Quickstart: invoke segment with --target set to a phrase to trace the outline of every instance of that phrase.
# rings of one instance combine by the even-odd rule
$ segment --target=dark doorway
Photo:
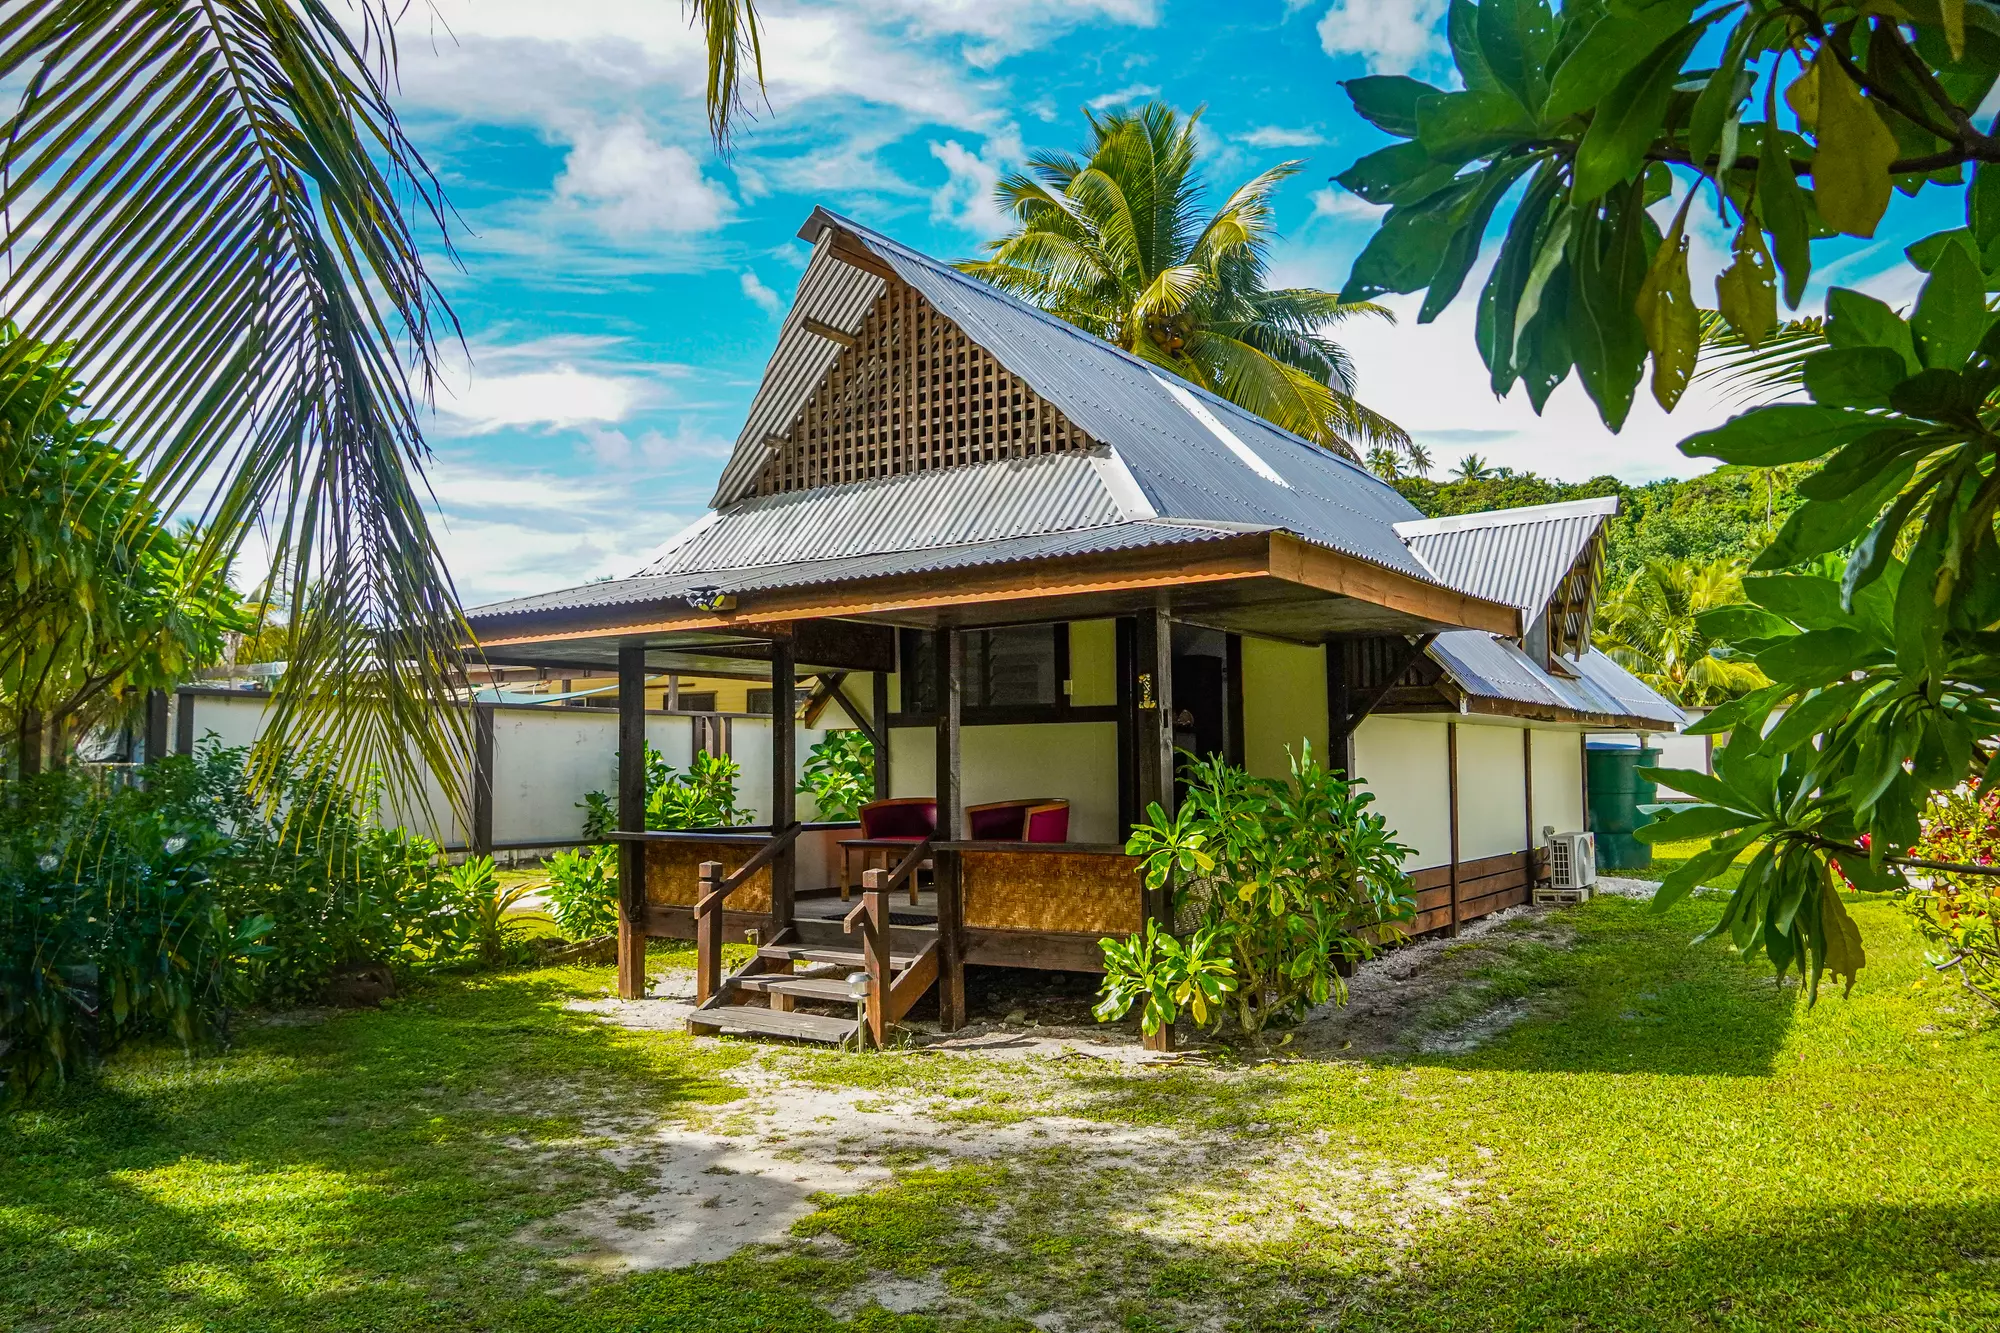
[[[1228,641],[1222,632],[1177,624],[1173,630],[1172,692],[1174,747],[1201,757],[1220,756],[1233,761],[1235,747],[1229,725]],[[1185,795],[1177,781],[1177,797]]]

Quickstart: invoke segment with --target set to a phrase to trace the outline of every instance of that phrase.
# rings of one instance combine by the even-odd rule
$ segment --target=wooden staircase
[[[722,878],[718,863],[704,863],[696,914],[698,959],[697,1008],[689,1020],[689,1031],[783,1037],[806,1041],[884,1045],[889,1026],[904,1016],[938,978],[939,945],[935,923],[893,923],[889,896],[928,855],[928,843],[915,848],[893,872],[867,871],[860,900],[844,920],[800,918],[782,929],[741,968],[725,977],[719,971],[722,900],[743,874]],[[833,1014],[798,1009],[799,1002],[841,1011]]]

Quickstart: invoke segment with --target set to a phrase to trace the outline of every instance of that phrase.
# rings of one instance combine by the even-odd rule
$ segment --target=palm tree
[[[1365,460],[1368,469],[1384,480],[1393,482],[1402,476],[1402,458],[1395,450],[1385,445],[1377,445],[1370,448]]]
[[[1747,660],[1725,656],[1722,641],[1702,633],[1697,621],[1701,613],[1714,607],[1742,602],[1743,561],[1724,559],[1707,564],[1665,559],[1652,561],[1636,571],[1599,606],[1596,646],[1652,688],[1679,705],[1706,708],[1769,684],[1761,672]]]
[[[1031,156],[1028,171],[1004,176],[995,196],[1017,225],[1011,234],[986,246],[990,257],[958,266],[1324,447],[1356,459],[1356,445],[1406,446],[1407,432],[1354,400],[1355,372],[1347,353],[1323,331],[1351,318],[1393,318],[1385,308],[1368,303],[1343,303],[1332,293],[1307,288],[1275,289],[1265,286],[1266,254],[1273,236],[1271,195],[1301,164],[1284,162],[1240,185],[1212,215],[1200,215],[1205,191],[1197,172],[1196,113],[1185,118],[1156,101],[1134,111],[1089,116],[1091,143],[1087,157],[1048,151]]]
[[[1413,440],[1404,449],[1409,469],[1416,476],[1427,477],[1435,465],[1433,458],[1426,447]]]
[[[1469,453],[1460,460],[1453,474],[1456,479],[1463,482],[1473,482],[1491,480],[1498,475],[1497,470],[1479,455],[1475,453]]]
[[[0,82],[20,92],[0,131],[0,311],[19,331],[0,351],[0,384],[28,383],[14,363],[33,347],[64,347],[99,388],[90,414],[118,424],[113,440],[142,471],[145,502],[161,513],[203,509],[197,564],[224,568],[255,528],[274,557],[274,577],[293,589],[283,675],[265,749],[338,738],[350,775],[369,765],[406,790],[426,766],[441,775],[461,769],[471,734],[459,711],[437,706],[463,677],[467,635],[453,587],[423,512],[425,445],[419,420],[456,322],[425,264],[417,229],[435,227],[447,255],[449,208],[435,177],[403,131],[388,96],[396,70],[395,0],[355,0],[337,12],[316,0],[151,0],[141,3],[16,0],[0,13]],[[708,47],[707,100],[711,131],[720,147],[743,100],[744,67],[763,80],[757,20],[750,0],[684,0]],[[0,627],[0,659],[13,660],[32,646],[21,626]]]

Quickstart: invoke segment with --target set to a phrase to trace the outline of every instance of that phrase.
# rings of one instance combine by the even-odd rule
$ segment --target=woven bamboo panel
[[[1085,450],[1095,443],[906,284],[890,282],[868,313],[853,345],[844,348],[786,432],[772,439],[773,452],[757,482],[757,494],[772,494],[1003,459]]]
[[[1137,858],[1087,852],[961,852],[963,872],[963,916],[965,927],[1123,935],[1143,928],[1142,889]]]
[[[647,843],[645,847],[647,900],[653,904],[691,906],[695,901],[700,862],[715,860],[723,864],[725,874],[748,859],[757,849],[737,844],[711,844],[675,841]],[[770,870],[761,870],[729,895],[726,908],[733,912],[762,913],[770,911]]]

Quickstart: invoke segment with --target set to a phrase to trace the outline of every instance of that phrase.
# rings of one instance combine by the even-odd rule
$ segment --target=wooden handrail
[[[719,905],[727,896],[792,845],[805,827],[802,823],[794,823],[782,832],[771,838],[741,866],[719,881],[709,893],[698,900],[695,911],[697,918]]]
[[[913,875],[922,862],[931,858],[933,851],[932,840],[926,839],[914,845],[894,869],[882,882],[880,886],[884,891],[893,891]]]

